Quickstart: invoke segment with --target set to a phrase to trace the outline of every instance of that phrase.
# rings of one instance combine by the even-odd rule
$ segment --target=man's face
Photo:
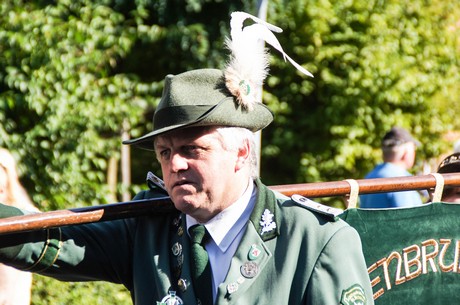
[[[194,127],[171,132],[158,136],[155,141],[155,151],[161,166],[164,181],[168,192],[177,209],[192,216],[200,222],[204,222],[210,219],[235,201],[234,185],[240,183],[235,179],[239,164],[238,150],[228,150],[223,147],[222,137],[214,127]]]

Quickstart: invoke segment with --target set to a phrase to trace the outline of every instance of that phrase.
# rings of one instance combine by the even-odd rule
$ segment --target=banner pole
[[[0,234],[7,234],[46,229],[65,226],[82,224],[135,217],[151,214],[161,215],[173,212],[175,209],[169,197],[164,197],[138,200],[65,210],[61,210],[17,216],[0,219]],[[403,177],[367,179],[355,180],[359,187],[359,194],[379,193],[412,190],[435,189],[437,181],[434,175],[429,175]],[[298,194],[308,198],[345,196],[351,193],[351,186],[347,180],[342,181],[310,183],[268,186],[273,190],[282,193],[287,196]],[[441,174],[444,179],[444,187],[460,187],[460,173]]]

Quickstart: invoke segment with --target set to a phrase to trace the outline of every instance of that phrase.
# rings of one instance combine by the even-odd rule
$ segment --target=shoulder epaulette
[[[315,202],[307,198],[297,194],[294,194],[291,198],[295,203],[310,210],[324,215],[327,216],[333,220],[337,220],[337,216],[343,213],[343,210],[325,205]]]
[[[165,193],[166,194],[168,194],[165,186],[164,181],[157,176],[151,172],[149,171],[147,174],[146,180],[147,184],[148,185],[150,190],[154,190],[159,189]]]

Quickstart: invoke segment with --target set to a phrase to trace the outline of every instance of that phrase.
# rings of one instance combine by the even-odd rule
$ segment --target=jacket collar
[[[278,205],[277,200],[274,193],[265,186],[260,180],[261,179],[256,179],[255,181],[258,191],[257,200],[253,211],[250,217],[250,220],[263,241],[266,241],[274,238],[280,234],[279,228],[280,218],[280,214]]]

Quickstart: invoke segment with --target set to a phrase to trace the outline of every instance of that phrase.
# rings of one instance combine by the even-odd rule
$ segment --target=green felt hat
[[[226,86],[223,71],[215,69],[198,69],[175,75],[166,75],[162,97],[153,117],[153,131],[143,136],[122,142],[125,144],[138,146],[142,148],[152,150],[154,137],[170,131],[195,126],[218,126],[241,127],[246,128],[254,132],[264,128],[273,121],[273,114],[263,103],[256,103],[251,111],[239,105],[235,97],[229,91]]]

